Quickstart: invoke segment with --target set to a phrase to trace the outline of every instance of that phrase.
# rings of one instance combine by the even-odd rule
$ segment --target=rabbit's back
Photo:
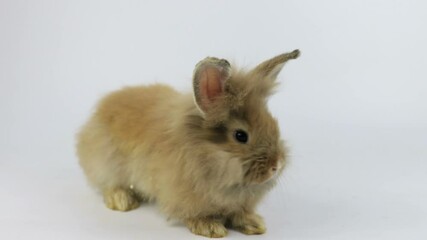
[[[125,186],[130,184],[129,179],[132,174],[129,170],[133,163],[132,158],[135,154],[147,152],[157,144],[162,141],[162,137],[160,133],[166,132],[169,125],[170,117],[170,112],[173,108],[173,101],[170,99],[177,99],[180,94],[170,87],[163,85],[153,85],[149,86],[130,87],[111,93],[101,100],[94,114],[91,118],[83,127],[78,136],[77,143],[77,153],[82,167],[91,183],[100,190],[119,185]]]
[[[164,131],[165,121],[168,121],[173,103],[170,99],[176,99],[179,94],[170,87],[163,85],[151,85],[153,86],[129,87],[111,94],[101,101],[97,110],[95,117],[108,128],[109,132],[116,137],[127,142],[127,144],[138,143],[143,139],[151,138],[157,136],[159,132]]]

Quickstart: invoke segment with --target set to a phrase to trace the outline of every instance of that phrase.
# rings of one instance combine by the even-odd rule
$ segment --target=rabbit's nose
[[[274,173],[281,168],[281,164],[277,159],[270,167],[270,171]]]
[[[276,176],[278,172],[277,169],[278,171],[278,167],[275,163],[274,165],[270,166],[270,169],[268,171],[269,178],[272,178]]]
[[[275,174],[278,169],[277,161],[276,161],[272,163],[271,162],[270,169],[271,174]]]

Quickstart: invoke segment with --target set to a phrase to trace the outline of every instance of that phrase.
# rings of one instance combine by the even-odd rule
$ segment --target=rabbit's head
[[[196,66],[193,77],[194,97],[197,106],[201,113],[199,124],[203,130],[203,138],[216,144],[221,145],[221,149],[240,161],[243,184],[257,184],[266,182],[278,176],[282,171],[285,164],[285,158],[286,154],[284,144],[280,137],[280,131],[277,121],[270,113],[267,107],[267,101],[277,85],[277,76],[287,60],[299,57],[299,50],[279,55],[260,64],[250,71],[240,71],[232,68],[227,60],[209,57],[199,62]]]

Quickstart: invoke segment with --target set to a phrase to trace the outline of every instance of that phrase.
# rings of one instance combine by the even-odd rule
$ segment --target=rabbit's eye
[[[241,143],[246,143],[248,140],[248,134],[244,131],[239,129],[235,131],[234,136],[237,141]]]

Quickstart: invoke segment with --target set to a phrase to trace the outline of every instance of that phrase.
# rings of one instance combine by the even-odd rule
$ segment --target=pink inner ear
[[[204,104],[211,102],[217,97],[222,94],[223,90],[221,75],[220,71],[217,71],[219,70],[215,68],[211,68],[207,67],[201,74],[200,81],[200,94],[202,98],[202,101],[204,101]]]

